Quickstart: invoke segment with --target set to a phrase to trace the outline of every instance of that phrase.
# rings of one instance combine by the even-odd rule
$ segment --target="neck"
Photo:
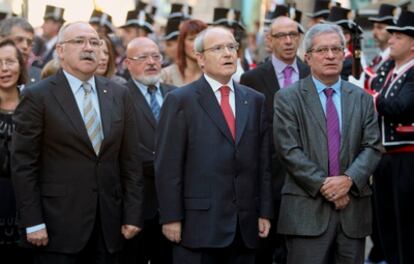
[[[279,57],[275,55],[273,55],[274,57],[288,65],[292,65],[294,63],[295,57],[291,59],[284,59]]]
[[[411,56],[402,56],[402,58],[400,59],[396,59],[395,62],[395,68],[398,69],[405,64],[414,59],[414,54],[409,55]]]
[[[0,87],[0,108],[7,110],[14,110],[18,103],[19,99],[19,94],[17,86],[12,87],[14,88],[1,89]]]

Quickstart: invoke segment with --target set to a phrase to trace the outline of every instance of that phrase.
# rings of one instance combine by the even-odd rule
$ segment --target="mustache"
[[[150,66],[145,69],[146,70],[158,70],[157,67],[153,66]]]
[[[96,54],[93,52],[82,52],[80,55],[80,59],[82,60],[84,59],[88,59],[94,61],[98,60],[97,59]]]

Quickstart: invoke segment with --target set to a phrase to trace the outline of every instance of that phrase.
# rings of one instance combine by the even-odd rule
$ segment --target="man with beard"
[[[210,264],[220,263],[233,264],[247,264],[254,263],[255,251],[259,243],[259,237],[267,237],[273,210],[271,195],[271,180],[269,170],[269,132],[265,116],[264,95],[231,80],[236,69],[238,44],[230,30],[220,27],[212,27],[199,33],[194,43],[197,60],[204,74],[198,80],[169,93],[164,102],[157,131],[156,184],[160,210],[160,221],[163,225],[162,229],[167,238],[175,243],[173,249],[173,263]]]
[[[88,23],[76,22],[63,27],[59,34],[56,49],[62,68],[58,73],[24,90],[21,101],[15,112],[14,150],[12,154],[12,175],[15,187],[21,226],[25,232],[22,241],[24,246],[34,248],[36,263],[117,263],[118,255],[123,243],[122,237],[129,239],[138,233],[142,227],[143,191],[142,175],[138,150],[137,127],[132,101],[126,88],[108,80],[94,75],[98,64],[100,47],[102,43],[97,33]]]
[[[160,77],[162,58],[158,47],[155,42],[148,38],[144,37],[134,38],[128,45],[126,53],[127,57],[125,61],[132,78],[126,83],[134,102],[137,123],[139,124],[140,147],[139,150],[142,162],[141,164],[143,172],[145,185],[144,206],[144,229],[139,235],[130,241],[127,241],[125,250],[123,256],[123,263],[129,263],[133,264],[150,262],[154,264],[167,264],[171,263],[171,244],[162,234],[159,222],[158,205],[155,187],[154,167],[155,151],[155,131],[158,125],[160,111],[165,95],[176,87],[160,83]]]

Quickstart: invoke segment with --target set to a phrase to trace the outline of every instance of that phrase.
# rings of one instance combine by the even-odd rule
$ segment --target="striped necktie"
[[[154,116],[157,121],[159,120],[159,117],[161,108],[156,98],[157,87],[154,85],[149,85],[148,88],[148,92],[150,96],[150,106]]]
[[[102,132],[102,128],[100,120],[94,107],[92,103],[92,94],[91,96],[92,89],[89,83],[85,82],[81,85],[84,91],[83,112],[83,117],[88,135],[93,147],[96,154],[98,155],[101,145],[103,139]]]

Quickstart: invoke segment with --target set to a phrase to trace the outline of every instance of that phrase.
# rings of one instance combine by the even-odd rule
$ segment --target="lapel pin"
[[[246,105],[248,104],[248,101],[246,101],[242,102]]]
[[[106,93],[107,93],[107,90],[104,89],[103,92]]]

